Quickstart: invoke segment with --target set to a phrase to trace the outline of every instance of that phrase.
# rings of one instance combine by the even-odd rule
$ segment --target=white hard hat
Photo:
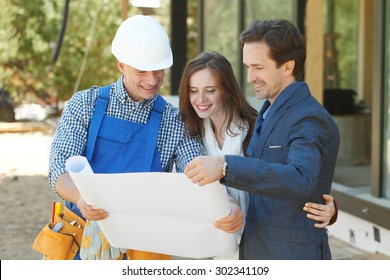
[[[168,35],[162,26],[156,20],[149,16],[140,15],[136,15],[125,20],[118,29],[112,43],[111,51],[118,61],[129,65],[137,69],[144,71],[152,71],[165,69],[171,67],[173,62],[172,53],[170,46]]]

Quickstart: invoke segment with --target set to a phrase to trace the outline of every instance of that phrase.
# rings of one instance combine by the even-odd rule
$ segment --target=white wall
[[[346,242],[358,248],[369,252],[376,253],[380,253],[385,255],[390,256],[390,231],[375,224],[371,223],[342,211],[339,211],[338,218],[337,222],[333,226],[328,227],[329,235],[333,236]]]

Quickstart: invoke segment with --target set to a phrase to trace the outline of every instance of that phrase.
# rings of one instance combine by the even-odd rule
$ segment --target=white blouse
[[[203,144],[208,155],[213,156],[223,156],[228,154],[233,155],[237,155],[244,156],[243,149],[243,141],[244,141],[248,131],[248,125],[243,126],[247,129],[241,129],[232,123],[231,129],[234,136],[230,135],[225,131],[224,139],[224,143],[222,149],[220,149],[212,128],[211,122],[209,118],[205,118],[203,122],[205,133],[203,140]],[[244,222],[246,217],[249,201],[249,195],[247,192],[239,190],[226,186],[228,194],[230,194],[239,204],[242,211],[244,215]],[[236,253],[230,256],[218,256],[213,259],[238,259],[238,250]],[[237,244],[239,245],[243,231],[243,228],[235,233]]]

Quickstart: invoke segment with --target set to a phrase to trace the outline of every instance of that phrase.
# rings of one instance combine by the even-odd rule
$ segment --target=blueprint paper
[[[70,174],[77,173],[84,173],[82,174],[90,173],[90,174],[94,173],[87,159],[83,156],[73,156],[69,158],[68,158],[66,162],[66,167],[68,171]]]
[[[227,233],[214,227],[214,222],[228,215],[230,211],[226,190],[224,186],[217,182],[201,187],[192,183],[183,173],[163,173],[157,172],[137,173],[93,174],[87,160],[83,157],[72,157],[67,162],[67,169],[85,201],[96,208],[102,208],[109,212],[109,218],[97,222],[113,247],[141,250],[191,258],[200,258],[233,254],[238,249],[234,234]]]

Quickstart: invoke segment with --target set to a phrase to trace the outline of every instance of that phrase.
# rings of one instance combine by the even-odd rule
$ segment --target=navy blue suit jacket
[[[240,248],[241,259],[331,259],[326,229],[318,229],[314,227],[314,221],[307,218],[303,208],[305,202],[312,202],[323,203],[322,194],[329,193],[333,178],[339,144],[339,132],[333,119],[320,103],[311,94],[305,82],[295,82],[282,91],[270,108],[261,127],[259,136],[255,130],[248,149],[249,157],[227,156],[228,168],[227,175],[222,182],[228,186],[250,192],[250,201],[245,229]]]

